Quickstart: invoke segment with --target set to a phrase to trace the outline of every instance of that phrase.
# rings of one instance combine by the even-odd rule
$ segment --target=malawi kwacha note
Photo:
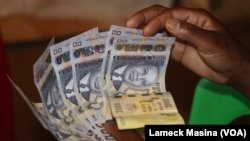
[[[76,94],[77,92],[77,97],[81,104],[84,105],[85,109],[102,109],[105,104],[105,96],[102,95],[100,89],[100,79],[101,65],[103,61],[103,54],[105,50],[105,43],[107,36],[107,32],[102,32],[104,33],[99,33],[88,36],[85,36],[74,41],[71,47],[72,68],[73,70],[73,83],[75,83],[75,87],[74,87]]]
[[[54,135],[57,140],[64,141],[69,141],[76,140],[80,141],[81,140],[97,140],[94,135],[95,135],[92,130],[88,130],[86,127],[85,130],[87,132],[85,136],[80,135],[72,133],[74,131],[65,128],[65,125],[63,125],[57,122],[55,122],[48,117],[46,113],[42,103],[31,103],[33,104],[33,108],[30,109],[32,109],[34,113],[36,113],[38,117],[37,118],[39,117],[42,121],[48,128],[49,131]]]
[[[34,114],[35,112],[37,115],[48,128],[48,129],[54,136],[57,140],[89,140],[93,139],[92,136],[77,136],[73,134],[72,135],[70,130],[66,130],[63,128],[61,127],[64,125],[58,124],[49,118],[46,113],[42,103],[33,103],[34,107],[32,108],[31,108]]]
[[[36,61],[33,66],[33,74],[34,82],[37,88],[38,83],[44,74],[44,73],[48,67],[51,63],[49,49],[50,45],[51,47],[55,42],[55,37],[53,37],[50,41],[48,45],[42,54]]]
[[[174,37],[139,37],[122,36],[114,38],[114,43],[111,50],[110,59],[106,76],[107,82],[108,91],[108,95],[111,96],[129,94],[139,94],[158,93],[166,91],[165,82],[165,74],[170,54],[170,51],[175,39]]]
[[[54,136],[57,140],[74,140],[89,139],[91,139],[86,136],[87,137],[81,137],[77,136],[74,134],[72,134],[70,130],[62,124],[58,123],[58,122],[53,120],[53,118],[49,118],[48,114],[45,109],[43,103],[34,103],[29,100],[21,89],[12,81],[10,77],[9,78],[10,81],[14,87],[19,93],[24,100],[30,108],[34,115],[39,121],[45,129],[49,130]]]
[[[106,45],[105,54],[103,58],[103,62],[101,69],[101,78],[102,92],[106,94],[106,78],[107,68],[109,63],[110,55],[110,51],[112,50],[112,46],[114,42],[115,37],[120,36],[142,36],[142,30],[136,29],[125,27],[115,25],[111,25],[109,30],[108,33],[107,39],[105,45]]]
[[[70,55],[70,47],[72,42],[76,39],[89,34],[91,34],[94,32],[85,32],[81,34],[61,42],[50,47],[50,51],[52,63],[54,69],[56,74],[59,91],[61,95],[63,101],[66,106],[66,107],[63,113],[66,114],[66,118],[71,116],[72,120],[72,124],[70,124],[70,128],[72,128],[77,131],[84,136],[88,133],[85,128],[90,129],[92,127],[87,120],[85,115],[80,116],[78,111],[84,112],[84,111],[81,106],[82,105],[78,103],[74,89],[74,85],[72,67]],[[94,136],[96,137],[101,138],[101,137],[97,137],[102,134],[96,133],[98,134]]]
[[[80,135],[79,130],[81,129],[77,129],[74,123],[75,123],[72,112],[68,112],[67,108],[59,92],[56,80],[56,76],[53,67],[52,69],[52,65],[49,65],[48,69],[51,71],[45,71],[44,75],[45,76],[41,78],[38,87],[45,109],[48,114],[48,116],[51,121],[55,121],[56,124],[59,124],[71,131],[71,134],[73,134],[77,136],[82,136],[84,135]]]
[[[50,56],[49,47],[53,45],[54,43],[54,38],[52,38],[52,39],[47,47],[42,54],[34,64],[33,67],[34,82],[39,92],[42,102],[44,106],[44,110],[46,111],[48,118],[56,124],[65,125],[65,124],[64,117],[62,113],[62,109],[65,109],[65,105],[61,99],[58,89],[56,81],[55,82],[56,78],[54,71],[54,70],[51,64],[51,60]],[[65,126],[65,130],[69,130],[70,129],[66,126]]]
[[[94,28],[87,31],[70,38],[54,45],[50,47],[50,52],[51,56],[52,64],[55,70],[60,91],[68,101],[77,106],[78,106],[77,98],[76,97],[74,92],[74,88],[72,68],[71,60],[70,55],[70,46],[73,41],[77,38],[79,38],[86,35],[94,33],[98,33],[98,28]]]
[[[102,95],[106,95],[107,97],[107,89],[109,89],[106,85],[106,75],[109,62],[110,56],[110,51],[112,50],[112,46],[114,41],[114,38],[117,36],[142,36],[142,30],[125,27],[120,26],[116,25],[111,25],[109,30],[108,32],[108,36],[105,45],[106,47],[103,59],[103,63],[101,67],[100,79],[101,91]],[[106,119],[108,120],[112,120],[112,117],[110,109],[109,103],[107,100]]]
[[[64,116],[60,113],[62,112],[56,112],[61,110],[58,109],[63,109],[63,102],[60,100],[61,98],[57,89],[56,76],[55,76],[53,68],[51,64],[51,60],[50,56],[49,47],[54,44],[54,37],[42,54],[35,63],[34,62],[33,69],[34,81],[37,88],[39,92],[42,102],[43,103],[45,108],[48,113],[49,116],[59,119],[60,119]]]
[[[107,120],[105,120],[106,108],[106,100],[107,102],[106,96],[101,94],[100,78],[101,66],[103,62],[103,57],[105,49],[105,44],[107,36],[107,32],[102,32],[98,33],[85,36],[78,38],[72,42],[71,47],[71,57],[73,77],[73,82],[75,85],[75,92],[77,96],[79,102],[83,107],[84,113],[79,113],[80,115],[84,114],[90,120],[90,124],[94,127],[96,132],[99,131],[98,135],[102,136],[106,140],[113,140],[113,137],[108,134],[102,124]]]
[[[49,49],[49,45],[45,50],[44,52],[35,63],[33,67],[34,69],[34,74],[35,78],[34,79],[35,83],[40,95],[43,104],[49,118],[51,120],[56,122],[56,124],[64,125],[63,127],[70,130],[72,135],[73,134],[79,137],[79,129],[70,129],[70,125],[75,122],[72,119],[71,113],[67,113],[68,116],[65,116],[66,108],[65,104],[62,100],[60,93],[59,95],[58,86],[56,80],[56,76],[53,68],[51,64]]]
[[[171,93],[169,92],[165,92],[161,93],[156,93],[144,94],[130,95],[112,96],[109,98],[112,111],[114,117],[115,117],[117,124],[118,128],[122,130],[125,129],[133,129],[142,128],[147,124],[184,124],[184,120],[183,119],[180,115],[178,111],[174,101]]]

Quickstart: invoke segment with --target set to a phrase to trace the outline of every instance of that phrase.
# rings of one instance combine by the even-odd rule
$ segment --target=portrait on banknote
[[[75,95],[74,88],[73,78],[71,78],[67,83],[65,87],[64,88],[64,92],[66,96],[69,100],[70,101],[76,105],[78,105],[78,102]]]
[[[92,71],[88,73],[80,79],[79,84],[80,92],[85,95],[90,95],[91,92],[96,93],[100,93],[100,82],[99,84],[100,77],[100,73],[101,69],[100,66],[96,66],[98,67]],[[85,93],[87,94],[84,94]]]
[[[78,76],[77,80],[77,84],[78,90],[82,97],[90,103],[92,108],[101,108],[103,103],[104,102],[100,101],[102,96],[100,88],[100,76],[102,59],[96,59],[98,60],[93,60],[80,63],[76,65],[76,75]],[[86,67],[87,66],[89,67]]]
[[[113,62],[111,72],[111,77],[112,83],[114,87],[120,94],[123,93],[129,93],[132,91],[136,92],[140,91],[140,93],[147,93],[149,92],[147,88],[155,84],[159,78],[159,71],[163,64],[164,66],[164,60],[160,61],[155,61],[151,59],[150,59],[146,56],[117,56],[113,58]]]
[[[59,92],[57,83],[56,78],[54,71],[52,71],[47,73],[47,76],[44,82],[42,83],[41,88],[41,96],[44,101],[45,104],[46,102],[46,108],[51,115],[56,118],[62,118],[58,115],[57,111],[64,108],[64,102],[62,100],[61,96]]]
[[[59,108],[63,107],[64,103],[62,99],[60,94],[59,93],[58,86],[57,88],[57,84],[58,83],[54,82],[50,91],[48,94],[48,99],[52,100],[51,101],[51,105],[53,105],[53,107],[57,107],[54,109],[61,109]]]
[[[121,83],[118,82],[123,82],[129,84],[131,87],[136,86],[134,87],[139,87],[148,86],[156,82],[158,75],[158,69],[156,66],[152,65],[145,65],[141,64],[135,65],[137,64],[134,64],[130,65],[126,65],[119,68],[113,71],[112,78],[114,86],[118,89],[121,87]]]

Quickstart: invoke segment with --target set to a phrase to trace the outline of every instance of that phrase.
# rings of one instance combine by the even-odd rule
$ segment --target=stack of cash
[[[34,64],[33,68],[34,76],[34,82],[37,88],[41,98],[41,103],[32,103],[18,87],[14,84],[44,128],[48,129],[58,140],[74,140],[78,141],[83,140],[91,140],[110,141],[115,140],[105,129],[103,125],[106,121],[115,120],[120,130],[129,129],[138,129],[142,128],[147,124],[184,124],[184,121],[177,109],[171,93],[166,90],[165,83],[165,75],[172,46],[176,38],[172,37],[163,37],[161,33],[154,36],[146,37],[142,35],[142,30],[112,25],[108,31],[99,32],[97,27],[56,44],[53,38],[43,53]]]

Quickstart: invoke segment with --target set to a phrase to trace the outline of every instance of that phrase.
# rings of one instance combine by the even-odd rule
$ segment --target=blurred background
[[[25,93],[28,98],[34,102],[40,102],[40,98],[37,90],[33,82],[33,64],[43,52],[52,37],[56,36],[56,43],[94,27],[99,27],[99,30],[108,30],[111,25],[117,25],[124,26],[127,19],[135,12],[153,4],[159,4],[170,7],[182,6],[186,7],[203,8],[209,11],[224,23],[240,42],[246,46],[250,47],[250,8],[250,1],[246,0],[237,1],[233,0],[143,0],[134,0],[118,1],[114,0],[98,1],[76,0],[22,0],[0,0],[0,25],[1,23],[0,33],[2,36],[3,45],[5,50],[9,74],[16,83]],[[55,138],[46,130],[42,127],[27,105],[15,89],[12,88],[10,100],[11,104],[10,107],[3,107],[12,111],[13,121],[14,139],[17,141],[29,140],[36,141],[55,141]],[[167,70],[166,77],[166,86],[169,91],[172,92],[179,111],[187,122],[188,121],[194,90],[197,83],[200,78],[176,62],[170,60]],[[9,117],[1,112],[1,116]],[[1,102],[6,101],[2,99]],[[0,92],[2,96],[4,94]]]

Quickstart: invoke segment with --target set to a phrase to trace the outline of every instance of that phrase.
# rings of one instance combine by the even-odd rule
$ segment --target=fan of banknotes
[[[41,103],[34,103],[29,100],[21,90],[13,83],[30,107],[34,114],[44,127],[52,133],[57,140],[61,140],[80,141],[85,140],[110,141],[115,140],[105,129],[103,125],[105,122],[115,120],[119,130],[130,129],[141,129],[147,124],[184,124],[184,120],[178,111],[172,96],[170,92],[166,90],[165,83],[165,75],[172,45],[175,41],[175,37],[163,37],[161,33],[154,36],[146,37],[142,35],[142,30],[128,28],[126,27],[111,25],[109,31],[99,32],[98,27],[89,30],[83,33],[55,44],[53,38],[43,53],[34,64],[33,68],[34,76],[34,82],[37,88],[41,98]]]

